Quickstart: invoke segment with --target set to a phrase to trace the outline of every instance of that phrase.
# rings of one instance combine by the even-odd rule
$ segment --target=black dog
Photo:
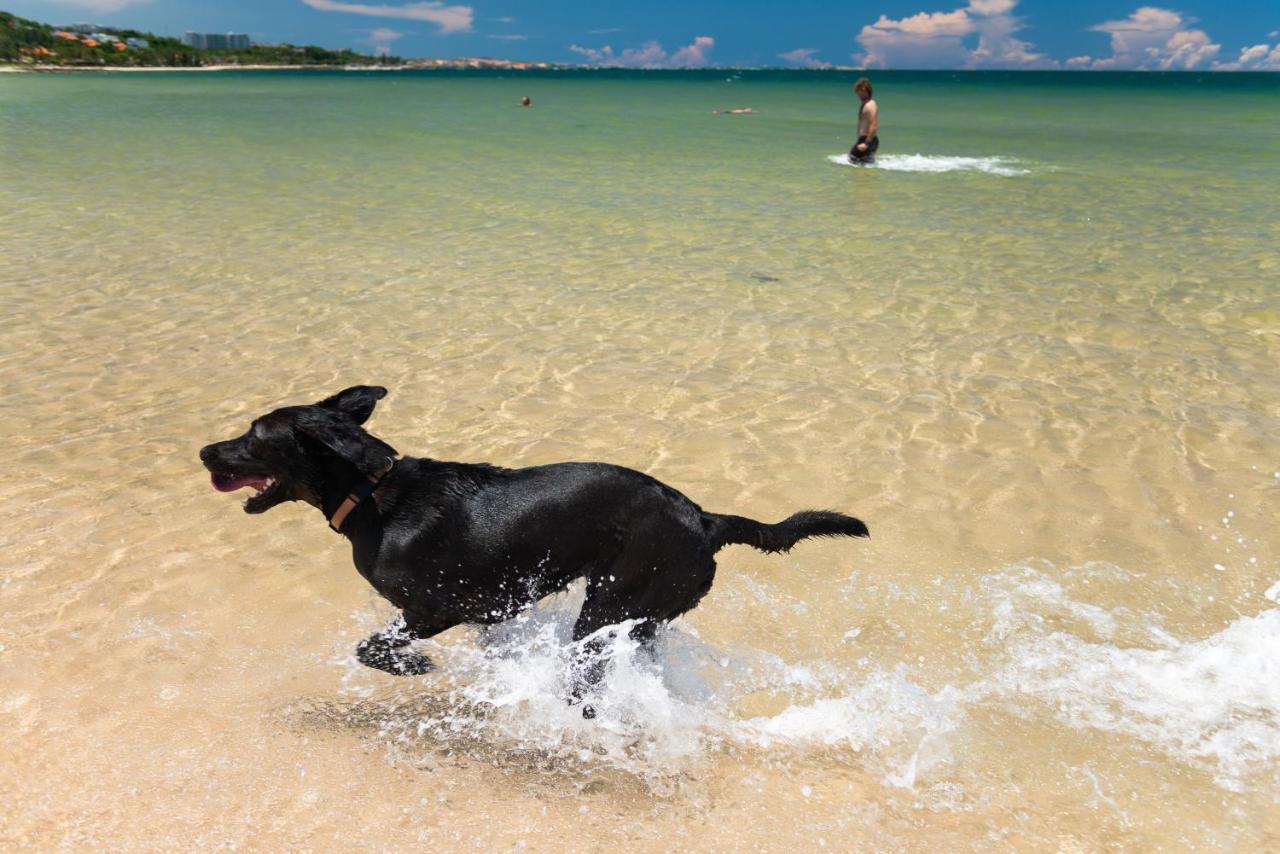
[[[381,387],[354,386],[316,404],[281,408],[257,419],[242,437],[205,446],[199,454],[218,491],[256,488],[243,509],[258,514],[284,501],[302,500],[322,510],[333,529],[351,540],[356,567],[381,595],[403,611],[400,620],[358,644],[357,655],[362,664],[398,675],[422,674],[433,667],[428,657],[405,649],[413,639],[430,637],[459,624],[491,624],[506,620],[535,602],[585,576],[586,597],[572,635],[577,642],[605,627],[636,619],[631,636],[649,642],[658,626],[693,608],[712,586],[716,552],[727,544],[746,544],[766,552],[785,552],[804,537],[869,535],[860,520],[831,511],[804,511],[772,526],[738,516],[707,513],[679,492],[641,472],[603,463],[564,463],[516,469],[405,457],[361,428],[387,390]],[[604,641],[597,636],[582,647],[574,695],[602,674]]]

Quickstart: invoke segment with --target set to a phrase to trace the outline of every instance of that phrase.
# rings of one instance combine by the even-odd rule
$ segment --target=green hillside
[[[176,39],[130,29],[95,28],[94,32],[115,37],[102,40],[89,38],[89,34],[62,31],[55,27],[0,11],[0,64],[104,67],[195,67],[209,65],[347,65],[401,64],[398,57],[374,57],[347,50],[336,51],[313,46],[273,45],[256,45],[240,50],[202,50],[193,48]]]

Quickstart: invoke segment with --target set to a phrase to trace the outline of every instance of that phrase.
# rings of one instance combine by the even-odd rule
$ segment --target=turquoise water
[[[650,260],[713,250],[732,256],[768,250],[770,263],[784,270],[819,262],[835,277],[909,276],[913,253],[964,255],[968,238],[998,235],[1011,251],[979,262],[1006,265],[1013,251],[1068,253],[1086,243],[1109,247],[1140,276],[1143,255],[1183,270],[1244,261],[1276,238],[1277,84],[1274,75],[901,73],[878,76],[886,166],[895,157],[1005,158],[1030,173],[1023,181],[998,181],[983,173],[842,174],[826,168],[825,157],[848,149],[856,107],[848,75],[706,72],[679,74],[604,72],[512,78],[462,75],[283,72],[271,74],[83,76],[6,79],[3,89],[4,202],[21,220],[7,224],[14,234],[41,224],[33,199],[64,204],[102,197],[102,216],[137,218],[142,224],[173,218],[184,253],[201,252],[207,241],[183,238],[217,220],[222,237],[246,241],[239,254],[257,257],[254,235],[285,220],[306,222],[312,235],[404,243],[405,237],[445,240],[481,227],[513,242],[553,240],[573,256],[603,237],[642,242]],[[710,115],[731,106],[752,106],[757,116]],[[525,91],[536,97],[532,111],[512,107]],[[1034,286],[1057,287],[1040,275]]]
[[[1278,234],[1274,188],[1279,150],[1275,75],[911,73],[878,74],[886,168],[862,173],[832,168],[825,158],[848,150],[856,108],[848,74],[702,72],[685,74],[606,72],[518,77],[427,74],[279,72],[208,75],[9,76],[0,89],[0,183],[9,248],[19,270],[51,263],[44,237],[80,212],[71,242],[88,235],[98,254],[149,242],[147,258],[127,258],[145,269],[165,256],[212,260],[252,275],[288,231],[297,264],[332,266],[322,249],[341,245],[363,258],[348,275],[402,275],[412,263],[490,265],[493,246],[523,247],[525,276],[554,276],[565,258],[638,265],[678,287],[703,277],[719,282],[760,275],[819,283],[911,281],[926,267],[925,279],[945,287],[975,287],[1016,298],[1098,282],[1105,301],[1137,279],[1157,293],[1214,270],[1213,285],[1180,285],[1246,314],[1266,301],[1264,267]],[[1027,173],[1009,181],[981,171],[902,172],[910,155],[923,155],[933,169],[966,157]],[[731,106],[752,106],[756,116],[711,115]],[[532,111],[512,106],[526,91],[536,99]],[[998,241],[996,251],[974,252],[975,242]]]
[[[1280,74],[873,73],[883,141],[875,168],[840,166],[857,120],[852,73],[582,71],[538,74],[375,72],[0,74],[0,431],[11,439],[0,540],[13,544],[0,567],[0,712],[23,745],[0,786],[23,801],[14,839],[140,847],[372,845],[393,848],[435,839],[554,847],[566,831],[653,850],[677,835],[709,849],[810,845],[823,835],[882,849],[1181,847],[1189,841],[1257,849],[1275,836],[1280,757],[1280,541],[1273,524],[1280,507]],[[394,684],[345,664],[355,641],[386,618],[321,520],[292,505],[252,519],[207,487],[194,450],[273,406],[316,399],[357,381],[391,388],[370,425],[404,452],[513,465],[600,458],[650,471],[714,510],[774,519],[801,507],[836,507],[869,521],[869,543],[811,543],[782,558],[726,551],[714,591],[672,634],[664,674],[622,668],[595,729],[567,719],[552,678],[558,605],[513,628],[504,654],[478,654],[471,634],[449,632],[432,655],[450,665],[432,681]],[[64,796],[68,780],[95,779],[92,797]]]

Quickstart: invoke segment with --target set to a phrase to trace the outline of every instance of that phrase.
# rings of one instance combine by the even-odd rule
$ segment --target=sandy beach
[[[852,76],[835,72],[598,71],[515,78],[505,73],[314,74],[273,67],[270,74],[9,74],[0,79],[0,301],[0,429],[10,446],[0,477],[0,722],[8,733],[0,773],[0,848],[8,850],[413,849],[709,851],[1274,850],[1280,837],[1280,534],[1280,384],[1277,76],[912,72],[877,73],[886,126],[875,167],[848,167]],[[590,723],[566,702],[567,640],[583,591],[562,594],[487,634],[462,626],[419,644],[440,669],[400,679],[357,664],[355,645],[395,615],[353,568],[351,550],[312,507],[292,502],[254,516],[212,485],[197,452],[275,406],[308,403],[360,382],[388,387],[367,427],[405,454],[513,467],[599,459],[651,473],[712,511],[775,521],[801,508],[837,508],[867,521],[870,540],[811,540],[780,556],[730,545],[707,598],[663,632],[656,662],[620,642]],[[1082,147],[1073,130],[1084,113],[1106,132]],[[757,112],[732,122],[711,113],[742,104]],[[1184,156],[1212,146],[1212,165]]]

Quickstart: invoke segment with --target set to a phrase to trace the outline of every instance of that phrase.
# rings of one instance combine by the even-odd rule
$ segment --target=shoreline
[[[464,61],[455,63],[446,61],[438,64],[370,65],[323,64],[254,64],[250,65],[236,64],[196,66],[75,66],[0,64],[0,73],[30,73],[183,72],[337,70],[368,71],[471,70],[513,71],[642,71],[648,73],[684,73],[695,71],[723,73],[760,72],[792,72],[798,74],[810,74],[814,72],[851,73],[867,73],[865,68],[846,66],[818,69],[766,66],[754,67],[714,66],[692,69],[625,69],[604,66],[541,64],[526,68],[518,66],[475,64]],[[919,73],[980,75],[995,73],[1109,76],[1134,75],[1197,77],[1208,76],[1219,77],[1278,74],[1272,71],[1246,70],[1175,70],[1141,71],[1130,69],[1093,70],[1071,69],[968,69],[959,71],[938,69],[890,69],[878,72],[884,74]]]
[[[298,64],[216,64],[197,66],[129,66],[83,65],[68,66],[43,64],[26,65],[20,64],[0,64],[0,73],[68,73],[89,72],[93,73],[116,72],[192,72],[333,70],[370,71],[466,70],[527,71],[561,70],[567,67],[546,65],[525,66],[482,63],[478,65],[475,61],[461,60],[433,62],[429,64],[371,65],[324,63]]]
[[[210,72],[244,70],[254,71],[267,70],[304,70],[308,69],[329,70],[353,69],[358,70],[400,70],[397,66],[356,66],[329,64],[291,65],[256,64],[250,65],[165,66],[108,66],[0,65],[0,73],[66,73],[89,72],[95,73],[112,72]]]

